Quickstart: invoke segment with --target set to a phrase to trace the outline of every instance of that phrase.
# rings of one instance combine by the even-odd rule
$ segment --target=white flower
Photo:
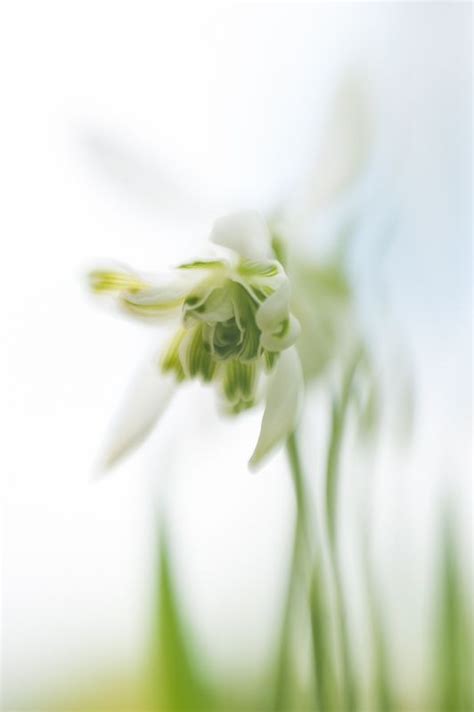
[[[145,437],[163,412],[177,383],[196,378],[217,385],[226,410],[236,414],[255,405],[261,383],[266,387],[266,404],[259,438],[250,462],[250,467],[257,467],[296,427],[301,400],[303,381],[299,359],[294,345],[299,333],[299,323],[290,312],[290,286],[284,269],[272,254],[270,233],[264,220],[254,211],[227,216],[216,221],[210,238],[215,247],[213,256],[183,264],[164,277],[147,277],[125,269],[99,269],[89,274],[90,286],[95,293],[111,295],[120,309],[138,317],[158,322],[166,318],[176,320],[176,332],[165,350],[152,366],[148,362],[125,404],[107,448],[105,465],[114,463]]]

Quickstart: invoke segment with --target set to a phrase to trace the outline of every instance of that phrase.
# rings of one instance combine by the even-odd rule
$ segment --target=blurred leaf
[[[363,351],[354,390],[354,403],[357,416],[357,430],[361,441],[370,444],[372,443],[377,433],[381,420],[381,412],[382,404],[380,383],[375,372],[374,365],[366,350]]]
[[[371,631],[372,653],[372,678],[373,696],[377,712],[390,712],[395,709],[394,691],[389,660],[389,653],[383,615],[383,610],[377,590],[371,565],[366,550],[365,563],[365,580],[369,620]]]
[[[453,513],[450,509],[444,516],[440,557],[439,599],[437,615],[437,637],[436,654],[437,662],[435,674],[438,688],[438,705],[440,711],[467,712],[474,710],[473,674],[474,670],[473,629],[472,609],[467,605],[466,596],[454,531]]]
[[[155,626],[151,660],[150,680],[153,709],[169,712],[188,712],[212,709],[212,703],[209,685],[198,668],[194,651],[192,647],[190,634],[182,618],[174,587],[168,546],[164,532],[161,534],[159,552],[159,582],[157,592]]]

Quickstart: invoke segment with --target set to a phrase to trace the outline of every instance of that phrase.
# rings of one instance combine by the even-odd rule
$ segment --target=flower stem
[[[303,548],[306,540],[309,536],[308,526],[309,526],[308,520],[307,501],[305,494],[304,478],[299,449],[295,431],[289,437],[286,445],[288,458],[294,487],[296,503],[296,537],[299,547]],[[305,543],[309,544],[309,540]]]
[[[291,559],[279,650],[275,696],[273,708],[276,711],[283,711],[288,709],[290,705],[289,695],[292,686],[291,663],[291,635],[293,614],[298,591],[302,585],[305,589],[304,578],[307,574],[309,580],[309,570],[305,571],[303,559],[309,551],[309,537],[307,507],[307,500],[305,494],[304,477],[296,435],[294,431],[289,437],[286,444],[287,453],[295,495],[296,511]]]
[[[353,712],[357,707],[357,696],[351,652],[349,634],[346,622],[347,618],[343,590],[342,578],[338,553],[337,521],[338,505],[338,491],[340,475],[340,459],[347,417],[348,409],[351,399],[354,377],[362,354],[358,352],[349,367],[344,380],[340,399],[333,402],[331,428],[328,448],[326,468],[326,517],[329,561],[334,587],[336,626],[342,677],[343,708],[345,712]]]

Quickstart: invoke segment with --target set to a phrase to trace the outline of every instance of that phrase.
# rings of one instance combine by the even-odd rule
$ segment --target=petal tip
[[[255,473],[260,469],[261,461],[260,463],[260,458],[257,457],[254,453],[248,462],[248,468],[250,472]]]
[[[257,211],[252,210],[228,214],[215,221],[210,238],[211,242],[232,250],[242,258],[253,259],[267,258],[271,256],[271,240],[269,228],[264,218]]]
[[[91,482],[96,482],[104,479],[114,470],[126,453],[124,449],[118,451],[106,450],[97,457],[93,467],[91,478]]]

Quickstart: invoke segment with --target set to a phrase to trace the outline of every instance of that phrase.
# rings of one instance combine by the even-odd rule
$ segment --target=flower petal
[[[120,305],[127,311],[142,317],[151,318],[159,318],[169,316],[182,308],[185,299],[192,289],[206,278],[203,274],[197,275],[190,272],[175,272],[171,274],[161,275],[157,277],[152,285],[139,291],[124,292],[119,295]]]
[[[303,376],[300,362],[295,346],[281,353],[274,371],[269,378],[266,406],[263,416],[258,442],[249,463],[250,469],[256,469],[281,441],[287,438],[296,427],[301,406],[303,390]]]
[[[126,267],[114,265],[92,270],[87,274],[90,290],[98,294],[114,294],[126,291],[136,291],[149,288],[150,284],[138,274]]]
[[[279,352],[289,348],[295,343],[301,331],[301,328],[298,320],[291,315],[283,324],[283,328],[275,332],[262,332],[260,343],[265,350],[272,352]]]
[[[279,327],[282,321],[288,319],[289,313],[290,288],[288,280],[285,280],[263,303],[259,308],[256,314],[256,321],[257,325],[262,332],[272,332]]]
[[[218,219],[215,223],[210,238],[212,242],[235,251],[241,258],[251,260],[264,260],[272,258],[271,243],[271,236],[265,220],[256,211],[249,211],[232,214]]]
[[[160,317],[174,312],[182,307],[186,291],[178,288],[168,287],[155,287],[136,293],[126,293],[121,295],[120,300],[121,306],[129,312],[145,317]]]
[[[137,372],[121,406],[104,448],[100,461],[101,469],[105,470],[114,465],[140,443],[146,437],[166,408],[175,390],[176,382],[172,376],[163,376],[155,359],[147,359]]]
[[[185,297],[202,282],[206,280],[206,271],[176,270],[159,274],[147,275],[139,274],[126,267],[115,266],[89,271],[89,285],[92,291],[108,299],[114,306],[140,317],[151,318],[162,318],[174,313],[182,307]]]
[[[226,261],[222,259],[210,258],[202,258],[204,259],[194,260],[194,261],[181,264],[176,269],[185,270],[204,270],[211,271],[224,269],[227,265]]]

